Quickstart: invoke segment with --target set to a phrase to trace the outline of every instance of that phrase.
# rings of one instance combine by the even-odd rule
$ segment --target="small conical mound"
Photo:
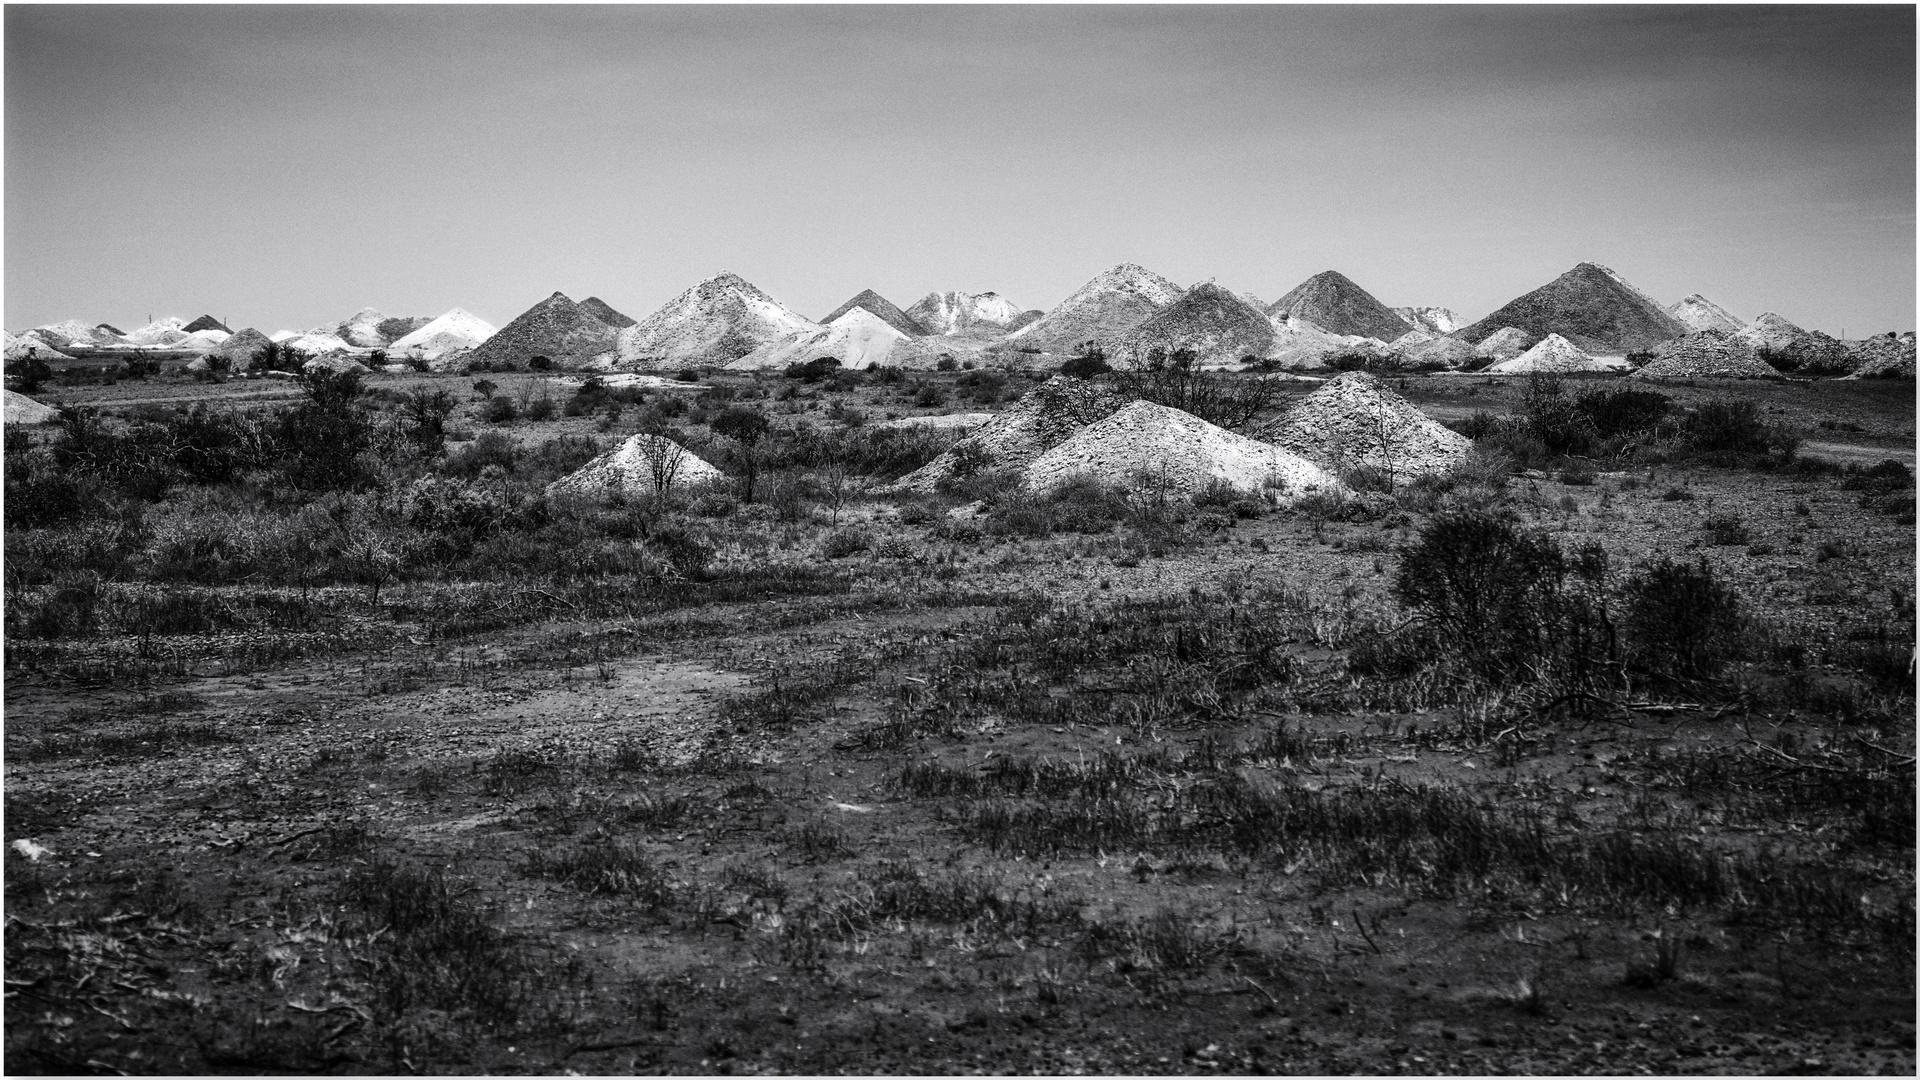
[[[93,329],[98,333],[102,333],[109,334],[117,338],[124,338],[126,332],[108,323],[102,323],[96,325]]]
[[[1450,334],[1465,325],[1465,320],[1457,313],[1445,307],[1426,306],[1422,307],[1395,307],[1390,310],[1416,328],[1438,335]]]
[[[850,299],[820,321],[822,325],[829,325],[856,308],[862,309],[878,317],[901,334],[911,337],[926,336],[929,330],[916,322],[884,297],[868,288]]]
[[[5,425],[39,425],[55,423],[59,418],[59,410],[11,390],[4,390],[3,420]]]
[[[352,348],[345,340],[335,334],[309,332],[304,334],[297,334],[280,342],[281,346],[315,357],[323,356],[330,353],[347,351]]]
[[[1762,314],[1752,323],[1733,332],[1733,336],[1757,349],[1783,348],[1805,337],[1808,332],[1777,313],[1769,311]]]
[[[1685,335],[1687,327],[1646,294],[1606,267],[1583,262],[1548,284],[1517,298],[1459,333],[1475,344],[1502,328],[1517,327],[1537,339],[1556,332],[1581,349],[1599,353],[1621,353],[1651,349],[1662,342]]]
[[[185,325],[185,320],[177,317],[165,317],[140,328],[126,336],[132,344],[150,346],[168,344],[184,335],[182,329]]]
[[[1730,335],[1722,331],[1707,330],[1697,332],[1663,346],[1654,360],[1633,373],[1632,377],[1650,380],[1712,378],[1779,380],[1784,376],[1760,359],[1750,341],[1737,334]]]
[[[906,310],[905,316],[933,335],[990,338],[1005,335],[1018,324],[1025,312],[992,291],[976,294],[954,291],[931,293]]]
[[[253,362],[271,343],[268,337],[256,328],[245,328],[223,341],[214,351],[212,355],[225,361],[235,370],[247,370]]]
[[[618,331],[557,290],[547,298],[530,308],[474,347],[467,360],[472,363],[508,364],[517,369],[525,366],[536,357],[544,357],[554,365],[569,368],[581,366],[613,348],[617,342]]]
[[[1471,450],[1471,440],[1441,425],[1367,372],[1349,372],[1332,380],[1300,400],[1262,433],[1265,439],[1335,472],[1363,464],[1398,479],[1446,472]]]
[[[1700,294],[1694,293],[1672,305],[1667,311],[1692,331],[1713,330],[1732,332],[1741,330],[1747,324]]]
[[[658,435],[634,434],[616,449],[595,457],[580,469],[549,484],[546,489],[546,495],[592,498],[651,496],[666,488],[682,488],[726,479],[721,471],[677,443]]]
[[[1849,361],[1854,370],[1844,378],[1851,380],[1864,379],[1915,379],[1915,336],[1910,332],[1903,335],[1888,334],[1849,343]]]
[[[317,327],[309,331],[309,335],[338,337],[351,346],[363,348],[378,348],[386,345],[391,339],[382,333],[380,328],[387,316],[370,306],[341,321]]]
[[[765,345],[726,366],[734,370],[778,369],[823,358],[832,358],[848,369],[865,369],[875,364],[890,365],[896,351],[914,339],[866,308],[857,306],[840,315],[828,326]]]
[[[203,315],[181,327],[182,331],[190,335],[205,330],[217,330],[224,334],[231,334],[230,329],[222,323],[210,315]]]
[[[1227,431],[1186,412],[1147,401],[1136,401],[1118,412],[1090,424],[1033,460],[1023,471],[1023,481],[1030,489],[1049,491],[1077,477],[1091,477],[1107,483],[1134,484],[1190,495],[1222,483],[1254,496],[1271,492],[1276,501],[1286,501],[1317,492],[1336,490],[1341,484],[1323,469],[1292,452]]]
[[[453,351],[475,348],[494,335],[495,327],[463,309],[456,307],[409,334],[391,343],[390,348],[394,351],[418,356],[430,360],[440,358]]]
[[[1527,374],[1536,372],[1564,374],[1624,370],[1625,359],[1599,360],[1589,355],[1557,334],[1549,334],[1541,341],[1517,357],[1498,363],[1485,370],[1492,374]]]
[[[616,310],[598,297],[590,297],[580,302],[579,306],[598,319],[617,330],[635,325],[636,320]]]
[[[415,316],[411,317],[391,317],[381,319],[375,326],[375,330],[384,345],[389,345],[426,326],[433,321],[434,316]]]
[[[1853,367],[1846,344],[1818,331],[1805,330],[1773,312],[1766,312],[1750,325],[1734,333],[1733,337],[1754,347],[1760,359],[1785,370],[1806,370],[1813,373],[1845,371]]]
[[[1056,376],[1022,396],[1020,400],[962,441],[898,482],[897,487],[910,490],[930,491],[944,481],[992,468],[1020,468],[1066,440],[1083,427],[1118,411],[1127,403],[1102,386],[1067,376]]]
[[[1537,340],[1535,336],[1517,327],[1508,326],[1501,329],[1483,339],[1473,347],[1473,356],[1500,362],[1517,357],[1527,351]]]
[[[1463,339],[1451,336],[1442,336],[1425,343],[1415,345],[1402,351],[1401,358],[1403,366],[1411,368],[1457,370],[1475,361],[1474,347]]]
[[[601,359],[624,365],[658,366],[696,364],[722,366],[747,355],[763,345],[820,329],[819,325],[795,313],[738,275],[726,271],[699,283],[637,323],[619,332],[617,345]]]
[[[1267,311],[1276,317],[1305,319],[1332,333],[1375,338],[1391,342],[1413,326],[1365,290],[1337,271],[1328,270],[1312,276],[1273,304]]]
[[[1018,329],[1008,340],[1017,345],[1058,353],[1076,352],[1091,345],[1110,350],[1124,335],[1165,310],[1185,293],[1172,281],[1136,264],[1122,263],[1096,276],[1051,310]]]
[[[1250,359],[1264,359],[1273,352],[1277,333],[1272,320],[1226,288],[1209,282],[1196,285],[1172,304],[1125,335],[1115,347],[1113,361],[1116,366],[1143,366],[1157,349],[1169,354],[1180,349],[1192,350],[1199,367],[1239,366]]]
[[[9,361],[25,359],[31,356],[38,359],[48,361],[72,359],[69,355],[56,348],[43,338],[30,333],[17,336],[9,332],[5,335],[4,358]]]
[[[207,328],[188,334],[183,338],[169,346],[174,350],[205,355],[211,354],[232,335],[224,330],[213,328]]]
[[[63,322],[36,327],[26,332],[55,348],[64,348],[69,345],[88,347],[100,344],[103,340],[97,329],[77,320],[70,319]]]

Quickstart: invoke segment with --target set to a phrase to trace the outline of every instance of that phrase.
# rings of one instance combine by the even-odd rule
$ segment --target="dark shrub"
[[[1629,389],[1601,389],[1584,392],[1575,399],[1575,407],[1599,437],[1609,439],[1640,435],[1652,432],[1667,416],[1671,402],[1667,396],[1653,391]]]
[[[1710,543],[1716,546],[1743,546],[1749,544],[1752,539],[1750,532],[1740,517],[1736,514],[1729,512],[1719,512],[1706,517],[1701,525]]]
[[[1061,374],[1083,379],[1090,379],[1112,371],[1103,350],[1092,348],[1083,354],[1074,356],[1065,362],[1059,369]]]
[[[519,452],[512,438],[502,432],[485,432],[471,442],[448,454],[440,467],[447,474],[471,479],[478,476],[488,465],[498,465],[508,473],[514,473]]]
[[[549,357],[537,355],[530,358],[529,363],[529,369],[536,371],[544,371],[551,370],[554,366],[553,362]]]
[[[34,348],[30,347],[30,355],[25,359],[17,362],[11,366],[11,372],[18,378],[21,392],[29,394],[37,393],[45,382],[52,378],[53,372],[47,360],[31,354]]]
[[[822,540],[821,549],[823,556],[829,559],[839,559],[871,548],[871,537],[863,528],[847,527],[832,531]]]
[[[1454,651],[1475,673],[1498,683],[1517,677],[1551,648],[1556,634],[1562,588],[1568,569],[1560,549],[1550,538],[1521,530],[1511,518],[1472,509],[1443,514],[1423,528],[1418,541],[1403,554],[1393,588],[1397,597],[1420,614],[1445,648]]]
[[[1478,440],[1492,433],[1498,426],[1498,419],[1491,411],[1477,410],[1464,419],[1453,422],[1450,426],[1459,433],[1471,439]]]
[[[1719,581],[1703,559],[1695,565],[1663,559],[1643,566],[1621,589],[1624,611],[1622,620],[1630,666],[1655,678],[1703,678],[1715,674],[1737,645],[1741,627],[1740,601],[1729,587]]]
[[[807,362],[790,364],[785,371],[785,377],[811,383],[816,383],[832,375],[840,369],[841,364],[838,359],[831,357],[820,357]]]
[[[1767,423],[1758,405],[1746,400],[1714,399],[1701,404],[1681,422],[1681,433],[1686,444],[1694,450],[1710,454],[1731,455],[1765,454],[1774,451],[1790,452],[1797,443],[1797,439]]]
[[[952,355],[948,354],[940,357],[936,364],[936,370],[944,372],[956,371],[959,367],[958,361]]]
[[[519,409],[512,399],[500,394],[489,399],[483,408],[483,418],[490,422],[498,424],[510,422],[518,418]]]
[[[307,400],[281,415],[274,437],[282,456],[284,473],[295,486],[312,490],[346,489],[358,486],[364,478],[357,457],[372,445],[372,426],[356,400],[361,393],[361,368],[336,372],[322,368],[299,376]]]
[[[657,527],[646,538],[647,545],[660,553],[679,574],[691,581],[704,580],[715,551],[703,535],[682,525],[671,524]]]

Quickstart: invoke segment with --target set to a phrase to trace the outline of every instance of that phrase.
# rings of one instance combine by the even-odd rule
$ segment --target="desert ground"
[[[686,389],[609,393],[574,373],[378,374],[331,404],[296,380],[148,376],[107,382],[84,371],[55,377],[38,396],[81,411],[6,439],[5,1046],[10,1071],[73,1073],[1914,1073],[1914,390],[1911,381],[1634,384],[1666,399],[1641,426],[1592,427],[1621,378],[1405,377],[1381,382],[1477,445],[1459,468],[1412,481],[1353,475],[1355,495],[1290,503],[1087,483],[1037,498],[991,468],[933,491],[889,487],[958,441],[960,429],[885,425],[905,417],[1008,410],[1043,377],[1021,372],[686,372]],[[544,487],[638,431],[666,435],[727,472],[727,482],[586,505],[547,499]],[[1498,598],[1463,615],[1420,589],[1443,564]],[[771,423],[754,446],[721,433],[734,409]],[[1289,381],[1265,407],[1271,417],[1319,384]],[[1538,621],[1537,641],[1509,642],[1512,614]],[[1705,416],[1740,426],[1709,439]]]

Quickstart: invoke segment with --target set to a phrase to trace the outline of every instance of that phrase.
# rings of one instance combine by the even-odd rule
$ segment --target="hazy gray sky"
[[[996,290],[1024,307],[1050,307],[1108,265],[1134,260],[1183,284],[1208,279],[1273,300],[1315,271],[1338,268],[1391,305],[1445,305],[1476,318],[1585,259],[1606,264],[1667,303],[1697,290],[1746,319],[1773,308],[1805,326],[1854,335],[1915,326],[1915,17],[1914,8],[1254,7],[121,7],[6,6],[5,326],[18,328],[74,317],[132,328],[150,315],[210,313],[265,330],[314,326],[371,305],[391,314],[435,314],[458,304],[500,325],[556,288],[642,317],[699,279],[729,268],[815,319],[867,286],[905,306],[933,289]]]

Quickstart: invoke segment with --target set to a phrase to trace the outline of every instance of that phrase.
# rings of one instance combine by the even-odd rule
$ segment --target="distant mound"
[[[52,345],[47,340],[32,333],[17,336],[9,332],[5,336],[4,359],[11,361],[25,359],[30,356],[47,361],[72,359],[69,355]]]
[[[657,435],[635,434],[614,450],[595,457],[580,469],[549,484],[545,490],[548,497],[563,496],[598,498],[645,496],[656,494],[662,487],[679,488],[722,480],[726,478],[720,470],[677,443]]]
[[[246,370],[252,363],[271,343],[267,336],[256,328],[247,328],[230,336],[215,349],[212,355],[224,360],[235,370]]]
[[[1288,501],[1315,492],[1339,489],[1340,483],[1323,469],[1292,452],[1227,431],[1183,411],[1146,401],[1139,401],[1084,427],[1034,460],[1023,471],[1023,482],[1030,488],[1047,492],[1080,475],[1120,484],[1138,482],[1189,495],[1222,483],[1254,496],[1272,493],[1276,501]]]
[[[1752,344],[1740,335],[1716,330],[1706,330],[1693,333],[1663,346],[1654,360],[1633,373],[1631,377],[1650,380],[1677,380],[1701,378],[1751,379],[1779,380],[1783,378],[1779,371],[1760,360]]]
[[[1517,298],[1459,333],[1475,344],[1504,327],[1517,327],[1538,339],[1555,332],[1586,352],[1621,353],[1646,350],[1687,333],[1687,327],[1656,302],[1608,268],[1584,261],[1548,284]]]
[[[866,289],[844,303],[820,321],[821,325],[829,325],[856,308],[864,310],[879,318],[899,333],[911,337],[925,336],[930,332],[873,289]]]
[[[62,348],[71,345],[86,347],[94,345],[99,339],[96,329],[77,320],[68,319],[63,322],[36,327],[25,333],[39,339],[51,348]]]
[[[1541,341],[1517,357],[1503,361],[1486,369],[1489,374],[1527,374],[1537,372],[1565,374],[1625,370],[1625,359],[1599,360],[1589,355],[1557,334],[1550,334]]]
[[[217,328],[207,328],[188,334],[170,347],[174,349],[187,352],[196,352],[203,356],[214,353],[232,334]]]
[[[1024,312],[993,291],[977,294],[954,291],[930,293],[905,311],[904,315],[932,335],[989,338],[1005,335],[1018,324]]]
[[[1390,310],[1414,327],[1438,335],[1448,335],[1466,324],[1465,319],[1447,307],[1395,307]]]
[[[542,356],[561,367],[580,367],[613,348],[617,341],[617,330],[557,290],[473,347],[468,359],[470,363],[509,364],[516,368],[526,366],[533,357]]]
[[[1762,314],[1750,324],[1732,331],[1734,336],[1757,349],[1784,348],[1807,336],[1808,332],[1777,313],[1770,311]]]
[[[1448,370],[1458,370],[1475,360],[1474,347],[1461,338],[1450,336],[1444,336],[1400,350],[1401,366],[1416,368],[1436,368]]]
[[[150,346],[167,344],[184,336],[185,320],[175,317],[166,317],[155,321],[132,332],[126,336],[131,344]]]
[[[374,328],[384,344],[390,345],[433,322],[433,316],[415,316],[413,317],[390,317],[381,319]]]
[[[1276,334],[1272,319],[1229,290],[1210,282],[1194,286],[1169,306],[1128,333],[1116,344],[1111,361],[1117,366],[1142,366],[1154,350],[1191,349],[1201,367],[1239,366],[1245,358],[1265,359],[1273,350]]]
[[[1265,359],[1280,367],[1293,370],[1312,370],[1326,367],[1328,360],[1350,349],[1354,339],[1334,334],[1304,319],[1271,317],[1276,337]]]
[[[1387,307],[1365,290],[1337,271],[1327,270],[1310,277],[1267,309],[1270,315],[1304,319],[1332,333],[1391,341],[1413,328],[1413,324]]]
[[[59,410],[11,390],[4,390],[3,421],[5,425],[39,425],[55,423],[59,418]]]
[[[1733,337],[1753,346],[1761,359],[1783,370],[1807,370],[1814,373],[1848,371],[1854,367],[1848,346],[1826,334],[1801,328],[1774,312],[1763,313],[1753,324],[1734,333]]]
[[[1536,342],[1537,337],[1517,327],[1504,327],[1482,339],[1472,350],[1475,357],[1500,362],[1520,356]]]
[[[604,323],[616,329],[622,329],[635,325],[636,320],[616,310],[598,297],[590,297],[578,303],[580,307]]]
[[[1129,332],[1165,310],[1185,293],[1172,281],[1135,264],[1123,263],[1099,274],[1051,310],[1009,335],[1009,343],[1057,353],[1076,352],[1092,342],[1108,349]]]
[[[409,334],[389,344],[391,351],[420,357],[430,360],[441,358],[456,350],[475,348],[494,335],[495,327],[461,308],[455,307]]]
[[[1700,294],[1694,293],[1668,307],[1668,312],[1692,331],[1706,330],[1737,331],[1746,326],[1744,322]]]
[[[290,348],[315,357],[323,356],[330,353],[348,351],[351,347],[345,340],[334,334],[312,332],[293,336],[280,342],[283,347]]]
[[[601,359],[620,365],[725,365],[752,353],[761,346],[820,329],[819,325],[795,313],[738,275],[724,271],[687,290],[647,317],[619,332],[616,347]]]
[[[209,315],[203,315],[179,328],[185,333],[191,335],[204,330],[215,330],[225,334],[232,333],[229,328]]]
[[[97,332],[102,332],[112,335],[117,338],[124,338],[126,332],[108,323],[102,323],[96,325],[93,329]]]
[[[1887,334],[1849,343],[1850,361],[1853,370],[1843,378],[1851,380],[1864,379],[1915,379],[1915,335],[1910,332],[1903,335]]]
[[[339,337],[350,346],[365,348],[377,348],[386,346],[392,340],[382,333],[380,327],[387,317],[375,308],[367,307],[338,322],[315,327],[308,334]]]
[[[1298,401],[1263,432],[1263,438],[1336,472],[1362,465],[1390,474],[1395,479],[1446,472],[1471,450],[1471,440],[1439,424],[1367,372],[1346,372]]]
[[[897,483],[899,489],[927,491],[948,480],[995,468],[1022,468],[1090,423],[1115,413],[1128,404],[1102,386],[1066,376],[1057,376],[1024,394],[1012,407],[1000,413],[975,432]]]
[[[902,332],[880,316],[864,307],[854,307],[839,315],[827,326],[764,345],[726,366],[732,370],[783,369],[789,365],[830,357],[848,369],[864,369],[874,364],[890,365],[896,351],[916,339]]]

